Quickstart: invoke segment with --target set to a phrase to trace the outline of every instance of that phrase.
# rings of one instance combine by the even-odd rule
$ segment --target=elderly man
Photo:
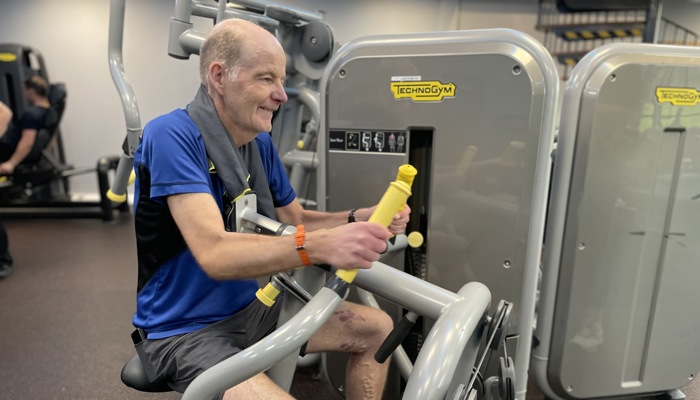
[[[147,124],[134,159],[136,173],[135,214],[139,267],[137,310],[132,323],[146,333],[147,338],[139,344],[148,364],[159,378],[167,380],[173,389],[182,392],[201,372],[256,342],[276,328],[278,305],[268,308],[255,299],[258,283],[254,278],[292,269],[301,265],[330,264],[341,269],[369,268],[385,249],[390,235],[404,231],[411,210],[407,207],[397,215],[389,229],[367,221],[373,209],[367,208],[343,212],[327,213],[305,210],[297,200],[269,135],[273,114],[287,99],[284,87],[286,59],[283,49],[274,36],[259,26],[245,20],[228,20],[216,25],[200,51],[200,70],[202,85],[193,102],[186,107],[159,117]],[[373,355],[392,328],[392,320],[381,311],[351,303],[343,303],[323,328],[312,337],[306,346],[305,352],[342,351],[351,353],[347,369],[347,395],[349,399],[381,399],[388,367],[374,361]],[[258,212],[279,221],[296,225],[303,244],[298,246],[295,237],[252,235],[228,230],[226,225],[227,203],[252,189],[257,194]],[[273,383],[263,372],[221,394],[224,399],[290,398],[288,394]],[[235,163],[229,184],[223,181],[216,154],[230,143],[231,154],[223,154]],[[208,138],[218,132],[226,138],[224,146]]]

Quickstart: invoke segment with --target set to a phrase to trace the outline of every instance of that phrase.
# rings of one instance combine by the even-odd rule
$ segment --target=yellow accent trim
[[[575,65],[576,63],[575,59],[571,58],[567,58],[564,60],[565,64],[566,64],[570,66]]]
[[[410,233],[407,237],[408,245],[412,248],[416,248],[420,247],[423,243],[424,242],[424,238],[422,234],[417,231],[415,231]]]
[[[247,188],[239,195],[235,198],[234,198],[232,202],[234,202],[238,200],[240,198],[248,193],[252,192],[253,191],[249,188]]]
[[[609,38],[612,36],[611,33],[605,30],[599,30],[598,29],[597,34],[600,38]]]
[[[627,37],[628,35],[626,31],[621,29],[617,29],[612,32],[618,37]]]
[[[0,62],[13,62],[17,60],[17,55],[12,53],[0,53]]]
[[[642,30],[637,28],[634,28],[630,30],[630,33],[634,36],[642,36],[643,34]]]
[[[576,32],[572,31],[567,31],[565,32],[564,33],[565,37],[569,39],[574,40],[578,38],[578,36]]]
[[[256,292],[256,296],[262,303],[268,307],[271,307],[275,304],[276,298],[281,292],[270,283],[268,283],[264,288],[260,289]]]
[[[586,30],[585,30],[581,32],[581,36],[586,39],[591,39],[595,38],[595,34],[593,32]]]
[[[217,173],[216,168],[211,160],[209,160],[209,172],[212,173]]]
[[[107,198],[114,202],[121,203],[125,202],[127,200],[127,196],[126,193],[122,195],[118,195],[111,191],[111,189],[109,190],[108,190],[106,194]]]

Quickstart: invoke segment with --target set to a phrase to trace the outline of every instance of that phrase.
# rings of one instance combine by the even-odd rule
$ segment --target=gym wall
[[[3,42],[24,44],[35,48],[42,53],[46,61],[50,80],[65,83],[68,90],[68,103],[61,126],[68,161],[75,166],[94,166],[99,156],[118,154],[125,135],[125,122],[120,100],[111,78],[107,61],[108,51],[109,0],[48,0],[37,2],[18,0],[2,0],[0,7],[0,36]],[[535,31],[537,0],[358,0],[354,1],[302,0],[277,0],[274,2],[310,10],[323,10],[327,21],[334,29],[336,40],[342,44],[358,37],[377,34],[462,29],[511,28],[524,32],[542,41],[542,33]],[[124,69],[138,101],[142,126],[155,116],[186,105],[194,95],[198,85],[198,56],[184,62],[167,56],[169,18],[174,14],[175,0],[127,0],[123,46]],[[672,18],[692,30],[700,31],[700,7],[685,0],[666,0],[663,14],[673,14]],[[96,196],[95,179],[91,174],[72,179],[72,193]],[[211,27],[211,21],[194,17],[195,28],[207,32]]]

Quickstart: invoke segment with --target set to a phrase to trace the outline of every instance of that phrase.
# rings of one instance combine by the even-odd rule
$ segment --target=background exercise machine
[[[685,398],[677,389],[689,384],[700,369],[700,340],[696,334],[700,324],[696,308],[700,301],[697,289],[700,230],[696,217],[700,214],[698,160],[700,153],[700,48],[638,44],[610,44],[591,52],[574,68],[564,96],[548,218],[541,293],[532,363],[538,385],[550,399],[582,399],[629,396],[640,397]]]
[[[76,168],[66,162],[60,125],[61,117],[66,106],[67,90],[64,84],[50,82],[44,60],[40,52],[30,47],[17,44],[0,44],[0,100],[13,110],[13,119],[16,123],[28,105],[24,92],[24,82],[32,76],[39,75],[51,85],[48,96],[51,104],[44,128],[38,131],[33,150],[0,187],[0,215],[4,218],[50,217],[89,218],[100,218],[106,221],[113,221],[115,211],[128,212],[128,205],[124,202],[115,204],[106,197],[109,186],[110,173],[117,167],[118,157],[99,157],[95,167]],[[89,173],[96,173],[99,201],[74,200],[70,192],[69,181],[70,177]]]

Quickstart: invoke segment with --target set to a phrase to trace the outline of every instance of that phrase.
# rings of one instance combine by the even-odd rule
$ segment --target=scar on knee
[[[366,318],[362,316],[356,314],[350,311],[337,311],[333,314],[337,315],[339,320],[344,323],[351,322],[355,320],[364,321],[362,322],[366,321]]]
[[[349,342],[344,342],[339,345],[339,350],[344,352],[361,353],[367,351],[368,347],[367,343],[363,340],[355,338]]]

